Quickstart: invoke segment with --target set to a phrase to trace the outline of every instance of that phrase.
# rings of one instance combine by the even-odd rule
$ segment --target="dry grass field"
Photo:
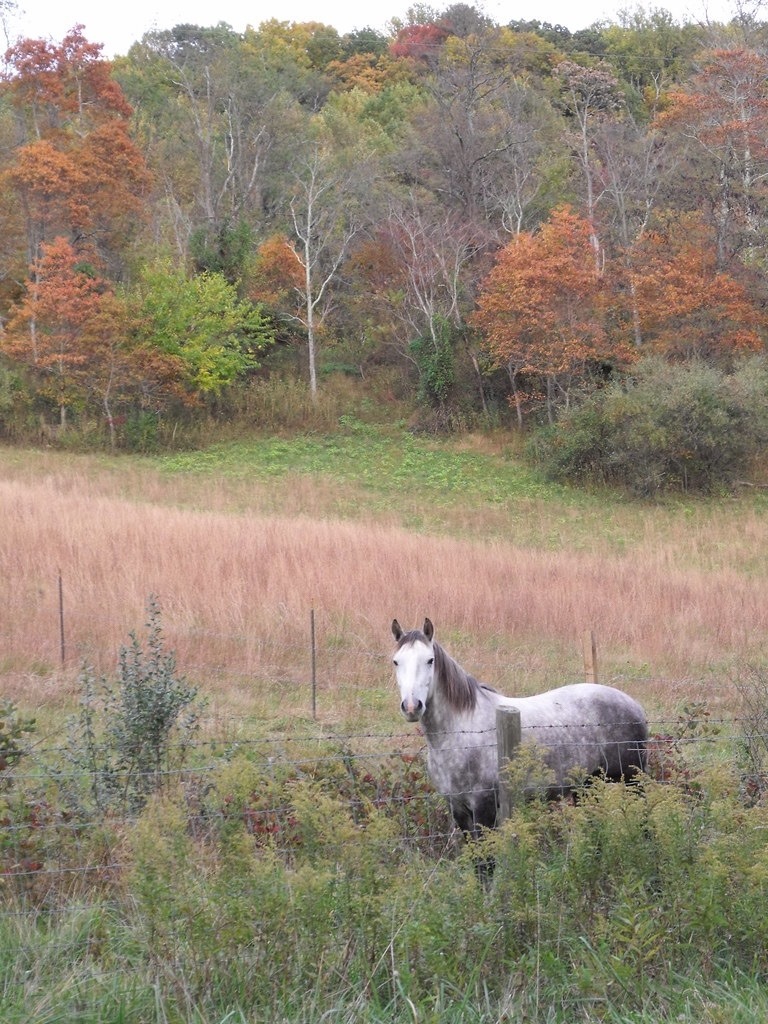
[[[443,502],[435,517],[416,487],[393,491],[389,502],[367,501],[365,490],[323,474],[290,473],[268,480],[243,474],[164,472],[160,462],[5,449],[0,452],[0,690],[24,707],[55,713],[71,705],[83,663],[110,674],[130,631],[142,631],[149,594],[159,599],[167,645],[176,652],[179,670],[208,697],[212,721],[289,723],[307,719],[310,708],[310,613],[315,616],[319,718],[340,728],[400,728],[389,662],[392,617],[411,627],[430,615],[446,648],[477,676],[507,693],[528,693],[581,677],[584,631],[593,630],[598,644],[600,680],[623,686],[662,718],[690,700],[706,700],[714,710],[735,713],[733,681],[743,664],[763,659],[768,625],[768,520],[757,497],[652,507],[600,496],[575,504],[530,495],[504,503]],[[62,581],[65,650],[62,664],[59,622],[59,573]]]

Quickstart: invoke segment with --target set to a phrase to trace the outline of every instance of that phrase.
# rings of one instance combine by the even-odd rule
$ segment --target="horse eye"
[[[393,665],[397,667],[398,666],[398,662],[397,659],[393,659]]]
[[[428,659],[427,664],[428,666],[432,666],[434,662],[434,658],[432,657]]]

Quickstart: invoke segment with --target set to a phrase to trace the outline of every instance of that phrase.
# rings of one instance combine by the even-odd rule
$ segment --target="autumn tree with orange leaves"
[[[266,239],[259,247],[251,269],[249,293],[252,300],[262,303],[274,310],[279,315],[294,317],[304,276],[304,272],[294,249],[285,235],[279,234]]]
[[[707,225],[699,214],[679,215],[668,213],[657,216],[653,226],[636,246],[633,255],[633,279],[636,310],[643,339],[643,348],[676,360],[695,357],[726,366],[738,355],[762,351],[768,322],[760,297],[762,288],[745,267],[738,267],[742,280],[718,267],[718,249],[713,228]]]
[[[66,239],[59,238],[42,246],[42,255],[33,267],[26,294],[14,309],[2,342],[2,352],[23,363],[37,380],[39,393],[58,406],[61,427],[67,424],[67,409],[84,403],[88,389],[99,379],[106,411],[110,419],[110,395],[119,360],[122,311],[111,287],[89,267],[78,263],[76,252]]]
[[[32,268],[25,295],[12,310],[6,330],[0,339],[0,352],[23,365],[36,383],[38,394],[58,408],[60,427],[66,427],[68,410],[99,407],[108,426],[112,447],[115,443],[115,408],[136,399],[136,395],[163,392],[166,398],[183,393],[179,382],[183,368],[179,360],[132,340],[129,317],[125,304],[93,266],[82,262],[68,239],[58,238],[48,244],[43,244],[41,255]]]
[[[111,64],[101,58],[101,45],[89,43],[82,34],[82,26],[75,26],[58,46],[42,40],[23,40],[6,53],[8,70],[0,87],[15,117],[17,134],[23,141],[10,154],[1,173],[6,217],[26,238],[27,264],[39,258],[42,245],[58,237],[67,237],[81,254],[97,255],[117,270],[120,251],[131,237],[142,214],[151,180],[144,158],[130,135],[131,106],[111,74]]]
[[[498,367],[505,367],[509,376],[518,422],[522,424],[524,405],[536,381],[543,381],[548,411],[551,419],[558,401],[567,401],[573,388],[584,381],[595,367],[606,361],[613,363],[632,360],[631,346],[613,338],[607,327],[611,296],[604,276],[595,266],[591,225],[567,205],[557,209],[537,233],[522,232],[501,253],[481,289],[473,322],[483,333],[487,349]]]

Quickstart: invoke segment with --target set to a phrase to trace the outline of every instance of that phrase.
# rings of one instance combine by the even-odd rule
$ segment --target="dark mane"
[[[488,688],[481,685],[473,676],[468,673],[437,643],[433,641],[433,647],[435,662],[435,681],[446,701],[452,709],[458,712],[471,712],[476,708],[479,691]]]

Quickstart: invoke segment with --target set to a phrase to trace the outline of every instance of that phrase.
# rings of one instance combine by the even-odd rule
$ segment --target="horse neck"
[[[437,644],[433,644],[435,659],[435,678],[433,694],[422,721],[427,735],[446,734],[466,728],[476,715],[480,693],[480,687],[476,680],[469,674]]]

